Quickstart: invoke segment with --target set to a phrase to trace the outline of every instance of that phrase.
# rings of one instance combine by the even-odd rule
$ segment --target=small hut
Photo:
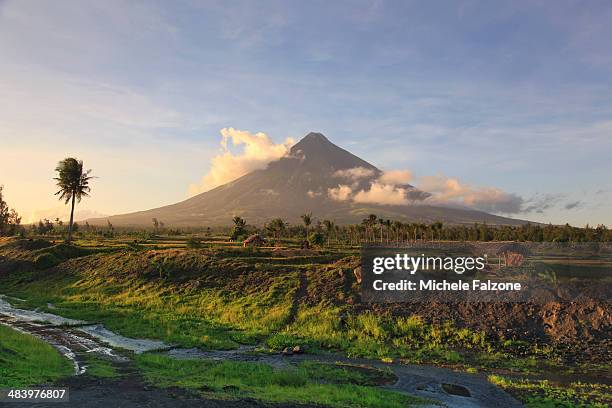
[[[253,234],[243,241],[243,247],[251,246],[253,247],[265,245],[266,241],[261,235],[257,234]]]
[[[525,258],[531,254],[527,247],[516,242],[512,242],[500,246],[496,252],[500,260],[500,265],[502,258],[504,262],[504,266],[520,266],[523,262]]]

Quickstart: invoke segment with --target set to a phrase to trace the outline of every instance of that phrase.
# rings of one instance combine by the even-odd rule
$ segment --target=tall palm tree
[[[325,226],[327,238],[327,246],[331,245],[330,244],[330,240],[332,233],[334,230],[334,222],[330,220],[327,219],[323,221],[324,226]]]
[[[74,214],[75,202],[80,202],[82,198],[89,196],[90,189],[89,182],[94,177],[90,175],[91,170],[83,171],[83,161],[70,157],[59,162],[55,170],[59,175],[53,179],[57,181],[59,189],[54,195],[59,195],[59,200],[65,200],[65,204],[71,203],[71,209],[67,241],[70,242],[72,238]]]
[[[301,218],[304,224],[306,231],[306,238],[308,241],[308,233],[309,227],[312,223],[312,213],[309,212],[302,215],[301,214]]]

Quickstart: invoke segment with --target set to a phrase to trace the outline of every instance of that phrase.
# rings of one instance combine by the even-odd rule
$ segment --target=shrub
[[[53,253],[43,253],[39,255],[34,259],[34,264],[37,269],[47,269],[57,265],[61,262]]]
[[[320,246],[324,244],[325,240],[325,239],[324,235],[318,232],[312,232],[309,236],[308,240],[310,245],[313,246]]]
[[[189,248],[197,249],[202,247],[202,242],[200,238],[192,237],[187,240],[186,245]]]

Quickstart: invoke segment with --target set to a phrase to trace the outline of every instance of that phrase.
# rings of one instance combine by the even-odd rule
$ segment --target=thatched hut
[[[265,238],[258,234],[254,234],[246,238],[243,242],[243,247],[251,246],[255,247],[256,246],[263,246],[266,242]]]
[[[525,258],[532,254],[526,246],[516,242],[512,242],[500,246],[496,252],[499,258],[501,263],[502,258],[505,266],[518,266],[522,264]]]

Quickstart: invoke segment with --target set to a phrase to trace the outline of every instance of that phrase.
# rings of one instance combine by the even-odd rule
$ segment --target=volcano
[[[246,219],[249,224],[260,225],[278,216],[291,223],[299,223],[301,214],[311,212],[316,219],[329,219],[341,224],[359,222],[370,214],[394,220],[427,223],[439,221],[452,224],[488,223],[498,225],[518,225],[526,222],[471,209],[425,205],[428,194],[408,184],[398,186],[405,196],[407,204],[386,205],[356,202],[345,197],[331,197],[330,190],[349,183],[354,191],[368,191],[383,172],[371,164],[332,143],[322,133],[310,133],[292,147],[287,156],[268,164],[266,168],[249,173],[231,182],[172,205],[138,212],[88,220],[90,224],[106,224],[108,219],[114,226],[150,226],[154,217],[171,227],[225,226],[230,224],[232,217],[237,215]]]

